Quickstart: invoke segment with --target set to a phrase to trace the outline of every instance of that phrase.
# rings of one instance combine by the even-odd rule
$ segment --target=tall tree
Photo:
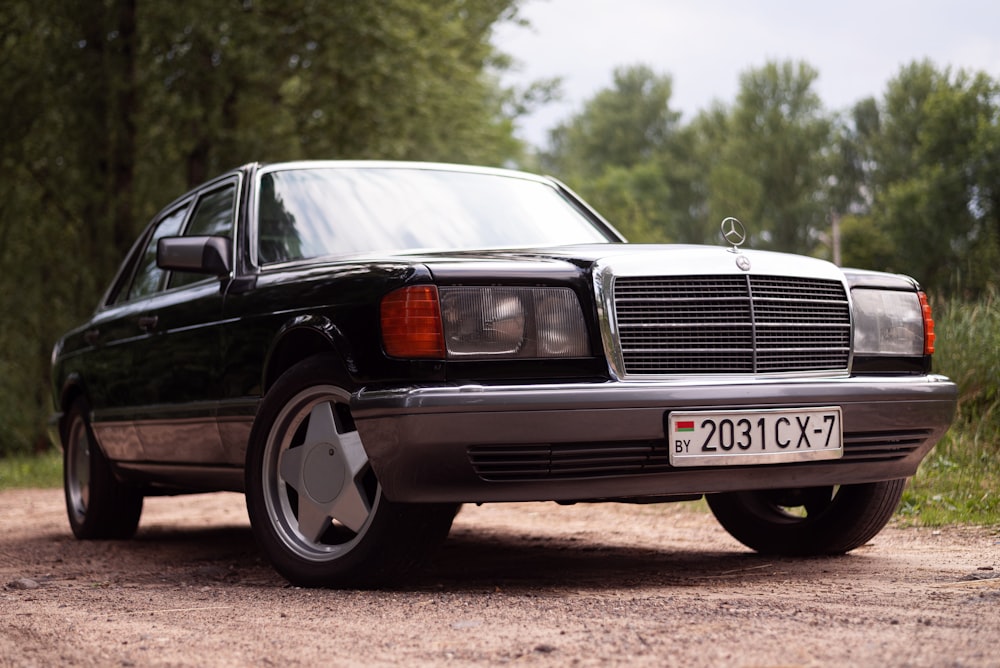
[[[874,143],[879,131],[880,114],[875,98],[869,97],[858,102],[846,113],[835,117],[830,151],[827,155],[827,198],[831,227],[828,241],[832,251],[832,259],[839,264],[852,266],[873,267],[886,266],[892,253],[891,240],[871,222],[876,162],[874,156]]]
[[[614,70],[612,87],[601,91],[585,103],[583,110],[569,121],[557,127],[551,134],[552,150],[546,157],[549,165],[561,172],[577,172],[585,176],[596,176],[609,166],[629,168],[650,159],[663,149],[677,125],[680,114],[670,109],[669,103],[672,92],[672,79],[668,76],[656,74],[649,66],[639,65]]]
[[[927,61],[906,65],[888,85],[881,110],[880,131],[872,141],[875,165],[873,223],[891,239],[894,251],[891,269],[910,273],[940,290],[948,288],[975,292],[1000,281],[1000,170],[997,166],[1000,155],[1000,85],[985,74],[940,70]]]
[[[678,131],[680,114],[669,107],[672,85],[671,77],[657,74],[647,65],[616,68],[611,87],[600,91],[585,103],[582,111],[551,132],[551,148],[541,156],[542,165],[576,187],[631,240],[650,242],[677,240],[686,220],[676,214],[678,204],[687,194],[687,180],[680,177],[679,164],[669,157],[686,146]]]
[[[490,43],[495,24],[518,19],[519,0],[381,0],[377,2],[210,0],[164,3],[141,0],[66,0],[59,3],[7,0],[0,7],[0,123],[6,135],[0,146],[0,399],[0,454],[41,440],[48,408],[46,379],[49,354],[55,336],[89,312],[133,240],[150,216],[189,186],[244,162],[293,158],[405,158],[498,164],[521,157],[511,115],[524,109],[523,101],[498,86],[498,71],[508,62]]]
[[[813,87],[818,72],[805,63],[771,62],[762,67],[749,70],[740,77],[740,91],[728,121],[728,133],[722,147],[721,158],[711,178],[712,185],[709,197],[712,202],[722,199],[731,207],[726,214],[743,219],[755,230],[760,230],[757,242],[760,246],[790,252],[811,253],[821,235],[827,229],[827,212],[821,197],[826,176],[823,153],[828,144],[832,126]],[[709,208],[721,215],[720,206],[711,203]]]

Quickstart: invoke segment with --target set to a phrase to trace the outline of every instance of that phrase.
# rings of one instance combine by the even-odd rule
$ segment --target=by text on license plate
[[[721,411],[675,411],[667,414],[666,429],[670,448],[669,459],[672,466],[717,466],[771,464],[841,458],[843,453],[841,407],[818,407],[808,408]]]

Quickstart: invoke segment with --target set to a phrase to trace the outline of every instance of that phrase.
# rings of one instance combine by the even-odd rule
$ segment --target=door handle
[[[148,332],[156,328],[158,321],[158,316],[143,316],[138,319],[138,325],[141,330]]]

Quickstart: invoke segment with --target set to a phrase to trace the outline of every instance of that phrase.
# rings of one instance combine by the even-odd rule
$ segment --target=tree
[[[577,115],[551,133],[551,148],[543,160],[555,173],[570,182],[633,241],[707,242],[716,238],[718,222],[729,215],[741,218],[755,230],[757,246],[810,253],[827,228],[824,200],[826,177],[824,155],[832,127],[812,86],[818,74],[804,63],[771,63],[743,74],[737,104],[730,109],[720,105],[701,113],[688,127],[680,127],[678,113],[669,110],[671,80],[643,66],[615,70],[614,86],[595,95]]]
[[[551,132],[551,148],[541,155],[542,166],[576,187],[631,240],[649,242],[675,241],[690,234],[686,209],[690,182],[683,175],[682,163],[674,158],[690,147],[686,138],[678,132],[680,114],[669,107],[673,81],[669,76],[659,75],[646,65],[615,69],[612,87],[602,90],[585,103],[581,112]]]
[[[148,218],[191,185],[246,162],[302,158],[405,158],[500,164],[521,157],[522,147],[513,137],[513,115],[526,109],[535,88],[519,94],[499,89],[497,72],[509,62],[490,43],[493,25],[517,18],[519,0],[385,0],[374,2],[207,0],[165,4],[140,0],[67,0],[63,2],[6,1],[0,9],[0,120],[6,136],[0,147],[0,406],[0,453],[40,444],[49,407],[47,382],[49,353],[57,335],[86,316]]]
[[[894,252],[891,268],[911,274],[938,290],[953,289],[976,292],[997,283],[1000,274],[1000,170],[997,165],[1000,143],[1000,86],[985,74],[940,70],[927,61],[909,64],[889,83],[881,109],[880,132],[872,139],[873,154],[876,165],[872,214],[875,223],[892,241]]]
[[[709,209],[719,215],[732,215],[743,220],[755,231],[757,245],[788,252],[811,253],[827,225],[826,208],[822,200],[826,175],[823,154],[830,137],[831,125],[813,88],[818,72],[804,63],[772,63],[743,73],[736,103],[727,120],[727,132],[721,147],[720,158],[710,176]]]
[[[648,160],[664,149],[681,115],[668,107],[672,89],[672,79],[668,76],[658,75],[646,65],[617,68],[613,74],[613,86],[599,92],[585,103],[583,111],[566,123],[559,126],[551,133],[552,151],[546,155],[547,165],[561,173],[577,173],[587,177],[599,175],[608,166],[629,168]]]

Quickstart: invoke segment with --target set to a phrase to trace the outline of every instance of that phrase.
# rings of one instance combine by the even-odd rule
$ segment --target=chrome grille
[[[850,309],[845,291],[840,281],[769,276],[726,275],[718,276],[646,277],[616,277],[614,284],[614,314],[625,376],[782,373],[847,370],[850,347]]]

